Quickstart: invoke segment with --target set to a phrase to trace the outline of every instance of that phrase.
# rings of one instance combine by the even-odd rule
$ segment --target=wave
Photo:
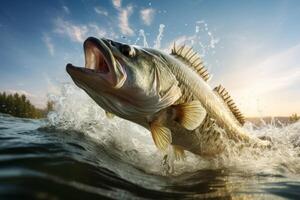
[[[164,154],[156,149],[151,137],[149,131],[140,126],[128,121],[116,117],[112,119],[108,119],[102,109],[82,91],[71,84],[64,84],[58,92],[49,96],[54,103],[54,111],[48,114],[46,127],[50,127],[61,130],[68,130],[78,131],[92,138],[98,143],[111,155],[135,167],[148,173],[159,175],[168,175],[168,165],[164,165]],[[257,137],[265,137],[272,141],[272,148],[268,150],[262,151],[255,149],[247,149],[236,153],[236,149],[230,148],[231,144],[228,143],[227,153],[216,158],[206,159],[188,152],[186,160],[182,161],[175,161],[171,164],[175,171],[170,175],[179,175],[205,169],[212,169],[229,168],[238,171],[251,174],[252,173],[271,174],[275,175],[284,173],[287,176],[292,176],[300,173],[300,122],[279,127],[271,123],[258,127],[247,121],[245,128],[249,133]]]

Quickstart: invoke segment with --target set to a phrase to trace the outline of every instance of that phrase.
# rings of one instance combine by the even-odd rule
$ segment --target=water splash
[[[50,113],[48,117],[48,125],[59,129],[80,131],[99,142],[109,153],[125,162],[132,164],[136,167],[150,173],[164,175],[166,170],[163,164],[164,154],[157,150],[152,141],[150,132],[139,126],[128,121],[116,117],[113,119],[108,119],[103,110],[82,91],[78,89],[72,84],[64,84],[59,93],[55,95],[51,95],[51,100],[55,102],[55,111]],[[266,124],[259,128],[250,123],[246,124],[245,128],[248,132],[257,137],[267,137],[273,142],[273,146],[270,150],[262,151],[255,149],[246,149],[236,152],[229,147],[233,144],[228,143],[228,147],[230,156],[226,155],[207,160],[188,152],[186,161],[174,161],[174,174],[176,175],[208,168],[215,169],[224,167],[238,170],[249,173],[258,173],[256,172],[271,174],[300,174],[300,122],[282,127],[277,127],[273,124]]]
[[[158,35],[156,37],[156,41],[155,39],[153,48],[155,48],[160,49],[161,47],[161,41],[162,39],[165,26],[164,24],[160,24],[159,27],[158,31]],[[137,45],[141,39],[142,37],[143,44],[142,42],[142,46],[148,48],[149,46],[148,44],[146,35],[144,30],[140,28],[138,36],[135,42],[134,41],[134,45]]]
[[[195,22],[195,30],[193,34],[189,35],[181,35],[175,38],[168,44],[162,45],[162,40],[164,35],[165,29],[166,26],[164,24],[160,24],[158,29],[158,33],[155,40],[153,41],[154,45],[151,47],[155,48],[160,49],[164,51],[169,52],[175,42],[177,45],[181,45],[185,44],[191,46],[197,51],[198,51],[203,58],[209,55],[213,55],[216,53],[216,49],[219,43],[220,43],[220,39],[214,35],[213,31],[209,29],[208,25],[204,20],[200,20]],[[150,47],[148,42],[147,41],[147,37],[145,32],[142,28],[141,30],[140,28],[138,36],[136,40],[133,44],[136,45],[140,43],[141,37],[143,42],[141,45],[144,47]]]
[[[150,133],[140,126],[116,117],[112,120],[107,118],[103,110],[90,98],[73,84],[64,84],[57,94],[50,95],[50,99],[55,102],[55,111],[50,113],[48,117],[48,125],[59,129],[79,131],[93,138],[101,145],[112,155],[149,173],[160,174],[164,174],[165,167],[162,163],[164,159],[164,154],[158,151],[153,143]],[[186,160],[174,162],[175,175],[196,171],[202,169],[228,168],[250,173],[254,173],[283,174],[300,174],[300,122],[294,124],[278,127],[273,124],[266,124],[261,127],[257,127],[250,123],[245,124],[245,129],[251,134],[257,137],[265,137],[270,139],[273,143],[273,148],[262,152],[256,149],[246,149],[242,151],[231,150],[231,145],[228,141],[227,155],[207,160],[188,152]],[[219,41],[212,33],[204,21],[197,21],[195,28],[195,34],[190,36],[181,36],[181,40],[177,38],[177,43],[188,43],[200,46],[204,55],[215,48]],[[161,24],[155,43],[156,48],[161,48],[161,42],[165,26]],[[144,30],[140,30],[139,38],[137,38],[136,43],[143,37],[143,46],[148,47],[147,39]],[[208,38],[204,39],[205,34]]]
[[[136,41],[135,41],[134,45],[137,45],[141,37],[142,37],[143,41],[143,47],[147,47],[145,48],[149,47],[145,33],[143,29],[140,29],[139,32],[139,36],[138,36]]]
[[[48,115],[48,126],[55,127],[56,129],[71,130],[79,131],[93,138],[103,146],[109,152],[113,155],[124,161],[134,165],[139,168],[150,173],[158,174],[162,174],[165,172],[164,167],[162,164],[164,154],[157,150],[157,149],[152,141],[151,134],[146,129],[128,121],[116,117],[112,119],[108,119],[102,109],[82,91],[72,84],[64,84],[61,89],[60,92],[55,95],[50,95],[50,99],[54,102],[54,111]],[[184,166],[185,170],[180,170],[176,173],[198,170],[194,162],[189,161],[190,166],[186,168],[187,164],[182,163],[178,163],[178,167],[181,168]],[[191,160],[194,156],[191,153],[187,160]],[[205,163],[208,161],[198,160],[197,163]]]
[[[160,24],[159,27],[159,32],[156,38],[156,41],[154,43],[154,48],[160,49],[161,47],[161,41],[162,39],[165,26],[164,24]]]
[[[195,30],[193,34],[191,35],[186,35],[179,37],[174,40],[177,44],[186,44],[192,46],[197,50],[199,51],[202,57],[205,57],[209,55],[214,55],[216,52],[216,48],[220,41],[220,39],[214,36],[213,31],[209,29],[208,24],[203,20],[199,20],[201,21],[196,21],[195,26]]]

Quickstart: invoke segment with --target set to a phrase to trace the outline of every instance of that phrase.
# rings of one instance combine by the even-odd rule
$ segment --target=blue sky
[[[162,1],[156,1],[96,0],[67,1],[63,0],[40,1],[35,0],[9,0],[1,1],[0,14],[0,91],[19,91],[27,94],[36,105],[43,106],[48,92],[54,87],[71,81],[65,71],[65,65],[70,62],[77,65],[83,65],[84,61],[82,49],[82,42],[87,36],[106,37],[138,45],[144,45],[143,33],[149,46],[167,50],[174,41],[191,45],[201,54],[213,76],[210,85],[213,87],[221,83],[230,92],[242,111],[248,116],[269,115],[289,115],[295,112],[300,113],[300,27],[299,23],[300,15],[300,2],[296,0],[292,1],[285,0],[243,1],[218,0]]]

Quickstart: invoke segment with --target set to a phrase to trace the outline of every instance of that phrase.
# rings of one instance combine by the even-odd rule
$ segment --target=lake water
[[[64,85],[57,93],[50,96],[55,102],[55,111],[49,114],[48,119],[40,120],[19,119],[6,115],[0,115],[0,199],[163,199],[300,199],[300,123],[279,127],[267,125],[258,128],[249,123],[245,127],[252,135],[269,137],[273,142],[273,148],[263,153],[255,153],[250,150],[239,155],[229,155],[208,160],[187,152],[186,161],[175,161],[172,165],[174,170],[171,174],[168,170],[168,165],[164,164],[164,154],[158,151],[154,146],[149,132],[134,124],[118,118],[107,119],[103,111],[86,95],[72,85]]]

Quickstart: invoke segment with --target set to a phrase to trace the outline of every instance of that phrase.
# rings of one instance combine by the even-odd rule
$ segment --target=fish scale
[[[82,68],[69,64],[65,67],[77,86],[81,88],[100,106],[105,110],[109,117],[115,115],[141,125],[150,131],[154,142],[159,150],[166,151],[171,144],[176,158],[184,157],[184,150],[203,156],[214,156],[222,152],[227,139],[236,143],[251,144],[265,148],[269,143],[253,137],[246,132],[242,127],[244,119],[226,90],[221,85],[213,89],[207,83],[211,77],[199,55],[190,48],[185,46],[177,47],[175,44],[170,55],[159,50],[148,48],[142,48],[120,43],[105,39],[88,38],[84,43],[86,66]]]
[[[222,145],[221,137],[221,133],[218,131],[217,127],[220,129],[209,114],[208,115],[207,113],[205,118],[198,128],[191,132],[190,134],[194,134],[196,135],[198,140],[198,144],[194,145],[194,149],[190,149],[190,151],[196,152],[203,155],[208,153],[204,153],[203,150],[207,152],[214,152],[214,154],[221,152],[224,147],[224,145]],[[182,95],[175,103],[175,105],[177,105],[189,102],[197,99],[193,94],[184,84],[180,83],[178,85],[181,90]],[[180,131],[188,131],[180,127],[182,130]],[[211,145],[211,144],[214,144],[213,149]],[[201,149],[200,151],[198,150]]]
[[[262,141],[247,134],[241,127],[244,122],[244,118],[239,111],[233,102],[227,91],[221,86],[216,87],[215,90],[210,90],[208,85],[205,82],[209,80],[210,76],[208,72],[203,65],[200,57],[195,58],[195,53],[189,48],[185,50],[186,47],[176,47],[175,45],[170,56],[176,58],[173,59],[166,55],[165,58],[169,64],[168,66],[176,77],[179,83],[178,86],[180,88],[182,95],[173,105],[178,105],[188,103],[195,100],[200,101],[201,107],[206,110],[206,114],[205,118],[199,126],[193,131],[184,129],[184,127],[176,127],[176,131],[174,128],[170,127],[172,135],[172,145],[182,145],[188,150],[203,156],[213,156],[223,151],[225,147],[223,139],[235,140],[236,144],[240,144],[240,142],[250,144],[248,145],[254,144],[265,149],[268,145],[267,141]],[[176,134],[177,131],[181,133],[185,132],[190,135],[191,140],[188,140],[184,134],[180,135]],[[199,75],[200,79],[195,77],[195,73],[190,72],[191,69]],[[190,59],[192,54],[193,59],[191,63]],[[183,142],[179,140],[185,140]]]

